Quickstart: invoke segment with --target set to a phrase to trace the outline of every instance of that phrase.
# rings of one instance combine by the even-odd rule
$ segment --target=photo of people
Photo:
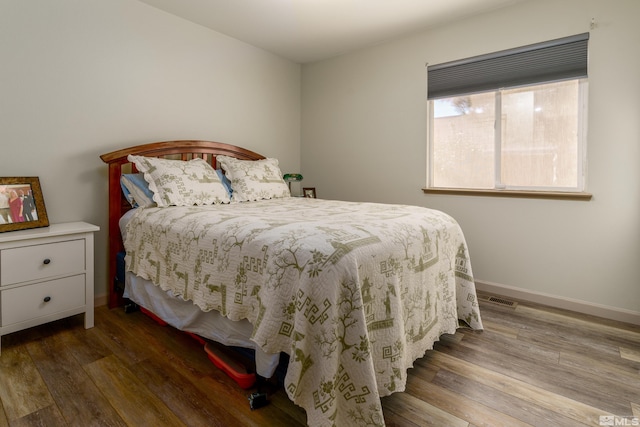
[[[32,190],[30,184],[14,184],[10,185],[0,185],[0,224],[5,224],[25,222],[35,221],[38,219],[36,206],[34,200]]]

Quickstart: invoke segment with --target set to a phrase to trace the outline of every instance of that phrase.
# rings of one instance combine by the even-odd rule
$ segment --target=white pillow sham
[[[138,170],[144,174],[144,178],[149,184],[149,188],[153,193],[153,199],[159,207],[174,206],[208,205],[219,203],[229,203],[230,199],[228,194],[215,170],[205,160],[198,158],[187,161],[129,155],[128,160],[134,164]]]
[[[266,199],[290,197],[290,191],[283,179],[278,160],[273,158],[268,158],[260,160],[241,160],[226,156],[217,156],[216,160],[231,182],[232,191],[232,201],[252,201]]]

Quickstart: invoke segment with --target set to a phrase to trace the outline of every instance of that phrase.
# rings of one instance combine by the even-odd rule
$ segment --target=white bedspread
[[[291,355],[285,385],[289,397],[305,409],[311,426],[384,425],[380,397],[405,389],[407,369],[444,333],[454,333],[460,319],[476,330],[482,328],[467,247],[459,226],[451,217],[441,212],[413,206],[342,202],[300,198],[289,198],[225,205],[139,209],[128,224],[125,243],[127,269],[190,301],[205,311],[216,310],[233,320],[248,319],[254,327],[252,339],[268,354],[283,351]]]

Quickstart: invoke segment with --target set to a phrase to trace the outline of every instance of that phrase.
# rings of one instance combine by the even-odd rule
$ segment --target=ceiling
[[[426,28],[489,11],[526,0],[139,0],[157,8],[263,49],[298,63],[306,63],[324,59],[364,47],[374,45],[396,37],[417,32]]]

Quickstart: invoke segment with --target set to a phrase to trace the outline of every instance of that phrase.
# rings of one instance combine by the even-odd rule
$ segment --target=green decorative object
[[[303,180],[303,176],[300,174],[290,174],[288,173],[283,176],[284,181],[289,182],[296,182],[301,181]]]

